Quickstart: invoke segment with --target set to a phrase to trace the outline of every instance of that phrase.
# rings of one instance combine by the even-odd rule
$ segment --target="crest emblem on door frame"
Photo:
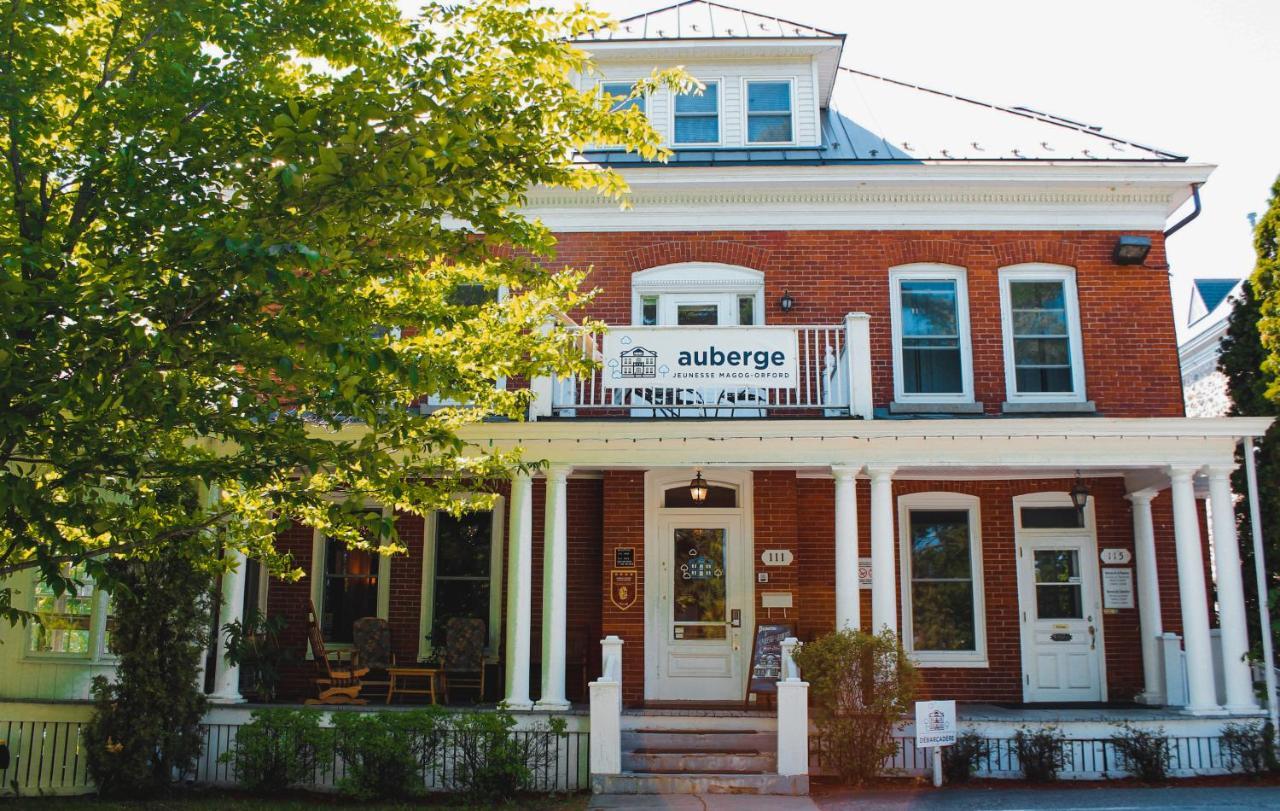
[[[612,569],[610,580],[610,599],[612,603],[618,610],[625,611],[632,607],[636,601],[637,584],[636,571],[632,569]]]

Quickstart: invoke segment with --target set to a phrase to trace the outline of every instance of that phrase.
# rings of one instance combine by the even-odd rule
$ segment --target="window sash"
[[[605,82],[600,85],[603,94],[614,97],[618,99],[611,109],[615,112],[624,110],[637,109],[642,113],[646,112],[644,95],[639,95],[634,98],[630,97],[636,86],[633,82]]]
[[[986,633],[981,562],[980,504],[971,496],[947,493],[919,493],[898,498],[898,521],[901,541],[903,643],[921,666],[957,667],[987,667]],[[929,533],[930,526],[960,526],[964,526],[962,537],[954,531]],[[947,644],[956,638],[958,629],[967,637],[963,646]]]
[[[44,622],[33,622],[27,635],[27,649],[31,653],[43,656],[91,657],[93,653],[93,623],[98,599],[96,587],[82,565],[74,568],[64,567],[63,576],[80,582],[59,596],[37,576],[32,592],[32,610],[42,618]]]
[[[1069,269],[1025,267],[1016,267],[1002,270],[1002,299],[1008,399],[1013,401],[1048,402],[1078,402],[1084,400],[1084,384],[1080,340],[1078,307],[1073,275]]]
[[[706,88],[701,95],[689,94],[676,94],[673,106],[673,142],[684,144],[714,144],[720,142],[718,82],[709,81],[704,83]]]
[[[759,82],[747,82],[747,143],[788,143],[794,140],[793,118],[791,104],[791,86],[789,82],[761,81]],[[769,91],[784,90],[781,97]],[[777,133],[770,132],[770,127],[779,128]],[[766,132],[771,137],[763,137]],[[785,126],[785,133],[780,132]],[[776,134],[782,137],[772,137]]]
[[[895,398],[907,402],[970,402],[973,397],[968,346],[967,297],[962,270],[927,266],[897,268],[891,274],[892,307],[895,347]]]

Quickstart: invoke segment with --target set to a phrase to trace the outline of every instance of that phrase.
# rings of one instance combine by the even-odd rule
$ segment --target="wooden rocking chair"
[[[331,704],[367,704],[366,700],[358,698],[362,687],[361,677],[367,673],[370,668],[357,666],[350,658],[343,662],[339,651],[330,652],[326,649],[314,605],[312,603],[308,629],[308,636],[314,658],[317,664],[318,674],[315,680],[318,696],[303,702],[308,705]]]

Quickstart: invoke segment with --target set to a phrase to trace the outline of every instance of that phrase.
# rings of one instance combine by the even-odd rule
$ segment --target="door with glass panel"
[[[693,511],[686,515],[666,516],[658,522],[657,606],[647,631],[657,637],[656,683],[646,689],[648,698],[672,700],[741,700],[744,687],[743,639],[750,622],[749,566],[739,518],[706,516]]]
[[[1056,537],[1037,532],[1019,544],[1020,590],[1024,648],[1024,700],[1031,702],[1100,701],[1104,698],[1102,667],[1101,613],[1098,592],[1098,578],[1094,540],[1077,532],[1066,532]]]

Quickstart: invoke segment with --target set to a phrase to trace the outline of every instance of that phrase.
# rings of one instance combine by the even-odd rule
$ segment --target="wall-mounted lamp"
[[[1070,491],[1070,496],[1072,503],[1076,510],[1078,519],[1078,523],[1080,527],[1085,527],[1084,514],[1090,494],[1090,490],[1084,482],[1079,471],[1077,469],[1075,481]]]
[[[1140,265],[1145,261],[1152,246],[1151,239],[1145,236],[1131,235],[1120,235],[1113,249],[1113,261],[1120,265]]]
[[[779,301],[779,306],[783,312],[789,312],[794,306],[795,302],[794,298],[790,295],[788,290],[784,290],[784,293]]]
[[[695,475],[689,486],[690,498],[695,505],[700,505],[706,502],[708,494],[708,484],[698,469]]]

